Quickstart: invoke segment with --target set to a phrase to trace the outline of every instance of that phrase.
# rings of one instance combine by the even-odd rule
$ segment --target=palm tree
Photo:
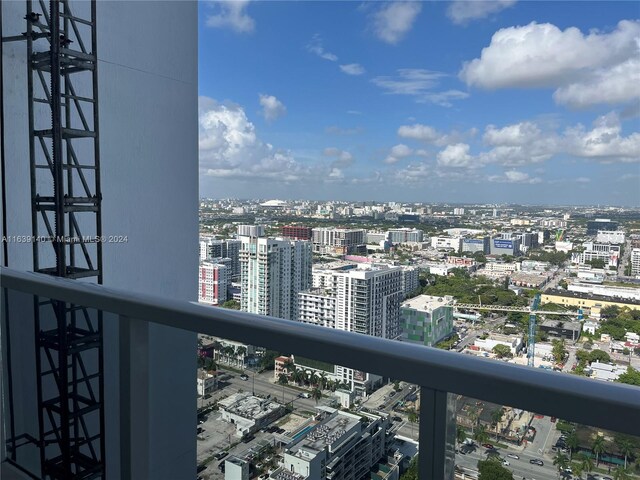
[[[554,464],[557,468],[558,472],[558,477],[560,477],[560,475],[569,465],[569,459],[567,456],[560,452],[558,452],[554,458],[553,461],[553,466]]]
[[[579,440],[575,431],[573,431],[568,434],[566,439],[566,443],[569,448],[570,452],[570,460],[572,459],[572,455],[574,450],[579,446]]]
[[[214,352],[214,359],[217,353],[218,359],[219,361],[219,357],[222,352],[221,351],[223,347],[222,343],[218,341],[214,341],[212,345]]]
[[[247,348],[244,346],[238,346],[236,350],[236,355],[238,355],[239,356],[243,367],[244,367],[244,360],[247,352]]]
[[[477,407],[469,407],[468,416],[471,422],[471,426],[472,434],[473,436],[479,417],[480,413]]]
[[[580,461],[580,465],[583,471],[587,473],[589,473],[593,470],[594,466],[593,460],[592,460],[591,456],[587,455],[583,453],[579,453],[578,457]]]
[[[599,465],[599,461],[600,455],[601,454],[605,451],[605,441],[603,437],[599,435],[597,435],[592,445],[592,451],[595,453],[596,457],[596,463],[597,467]]]
[[[284,373],[280,373],[278,377],[278,384],[283,385],[283,386],[288,384],[288,378],[286,374]]]
[[[620,435],[621,436],[616,436],[615,441],[619,451],[623,454],[625,459],[624,466],[625,470],[627,467],[627,461],[629,456],[633,453],[634,449],[634,445],[630,438]]]
[[[459,444],[464,442],[467,436],[465,429],[462,426],[458,425],[456,427],[456,440]]]
[[[480,444],[486,443],[489,438],[489,434],[487,433],[486,428],[484,425],[479,425],[475,431],[473,435],[474,440],[475,440]]]
[[[311,392],[311,397],[315,400],[316,404],[317,404],[322,397],[322,393],[320,389],[317,387],[315,387]]]
[[[310,385],[317,386],[319,378],[319,377],[316,372],[312,371],[311,371],[308,377],[308,378]]]
[[[573,464],[572,467],[573,473],[579,477],[577,478],[582,478],[583,469],[581,464]]]
[[[294,363],[291,359],[289,359],[284,362],[283,367],[284,370],[290,373],[297,369]]]
[[[613,475],[614,480],[629,480],[631,477],[629,472],[627,468],[619,466],[614,470]]]
[[[502,419],[505,413],[504,408],[500,407],[492,411],[491,415],[492,423],[495,427],[495,433],[496,443],[498,440],[498,426]]]
[[[321,390],[322,389],[325,389],[328,379],[327,378],[327,374],[326,372],[322,372],[320,375],[319,381]]]

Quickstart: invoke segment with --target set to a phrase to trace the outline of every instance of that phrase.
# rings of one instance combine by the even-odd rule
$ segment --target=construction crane
[[[573,311],[563,311],[559,312],[553,311],[544,311],[538,310],[541,298],[540,294],[536,294],[530,306],[526,307],[522,306],[504,306],[476,304],[469,304],[457,303],[453,305],[454,308],[459,309],[486,311],[520,312],[529,314],[527,351],[528,365],[533,367],[535,354],[535,342],[537,315],[550,315],[575,316],[579,320],[583,320],[583,310]]]

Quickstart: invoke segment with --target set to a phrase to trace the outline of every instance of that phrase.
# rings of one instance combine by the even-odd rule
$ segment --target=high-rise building
[[[404,296],[403,287],[403,272],[402,267],[384,265],[364,265],[343,265],[336,267],[321,267],[313,270],[313,290],[299,293],[299,319],[303,322],[395,340],[400,334],[400,304]],[[365,393],[380,377],[363,372],[335,365],[335,374],[351,385],[358,393]]]
[[[403,292],[403,296],[406,297],[411,294],[417,291],[419,287],[419,270],[417,267],[407,266],[401,266],[402,272],[401,283]]]
[[[286,319],[294,319],[298,311],[298,292],[308,289],[311,285],[312,253],[310,243],[305,241],[295,241],[255,236],[242,236],[240,254],[241,278],[241,309],[247,312],[273,316]]]
[[[239,253],[241,244],[241,241],[236,239],[226,239],[200,238],[200,261],[215,258],[226,258],[230,259],[231,278],[238,279],[240,275]]]
[[[313,251],[319,253],[346,254],[356,253],[360,247],[366,248],[366,243],[365,239],[366,231],[362,229],[326,228],[314,228],[312,232]]]
[[[633,248],[631,252],[630,260],[631,262],[631,275],[636,276],[640,275],[640,248]]]
[[[219,305],[228,300],[228,291],[231,281],[231,270],[230,266],[231,260],[227,258],[223,258],[201,261],[199,269],[199,280],[198,301],[214,305]]]
[[[424,237],[424,232],[418,229],[404,228],[398,228],[389,230],[389,234],[391,243],[396,244],[400,243],[417,242],[422,242]]]

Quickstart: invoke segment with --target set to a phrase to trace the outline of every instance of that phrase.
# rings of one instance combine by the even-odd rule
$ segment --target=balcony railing
[[[2,268],[0,278],[3,298],[15,291],[61,301],[119,315],[120,328],[121,442],[120,448],[121,466],[120,479],[146,478],[144,465],[139,465],[137,459],[145,440],[131,427],[134,420],[132,414],[146,395],[138,390],[145,385],[134,380],[143,372],[138,371],[133,347],[142,322],[164,325],[193,332],[220,337],[368,372],[419,385],[421,393],[419,436],[419,474],[421,479],[439,480],[453,478],[455,415],[450,394],[457,394],[636,436],[640,422],[640,388],[591,380],[581,377],[477,358],[446,351],[307,324],[200,305],[194,302],[178,301],[26,272]],[[105,321],[114,316],[105,314]],[[9,322],[23,320],[9,318]]]

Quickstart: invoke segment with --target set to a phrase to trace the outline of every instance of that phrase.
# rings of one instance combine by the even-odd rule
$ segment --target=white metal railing
[[[145,368],[144,359],[129,362],[135,353],[131,346],[146,341],[142,327],[147,322],[225,338],[373,373],[419,385],[421,389],[420,426],[420,478],[438,480],[453,477],[453,447],[453,436],[455,432],[455,414],[449,392],[636,436],[640,423],[640,388],[591,380],[586,378],[463,355],[457,353],[287,320],[200,305],[194,302],[179,301],[32,273],[3,268],[0,272],[0,286],[4,295],[6,289],[63,301],[120,315],[121,389],[121,434],[122,478],[145,478],[145,471],[137,471],[132,456],[145,452],[134,451],[144,443],[131,428],[132,412],[144,407],[145,397],[135,393],[140,387],[134,382],[136,373],[132,367]]]

